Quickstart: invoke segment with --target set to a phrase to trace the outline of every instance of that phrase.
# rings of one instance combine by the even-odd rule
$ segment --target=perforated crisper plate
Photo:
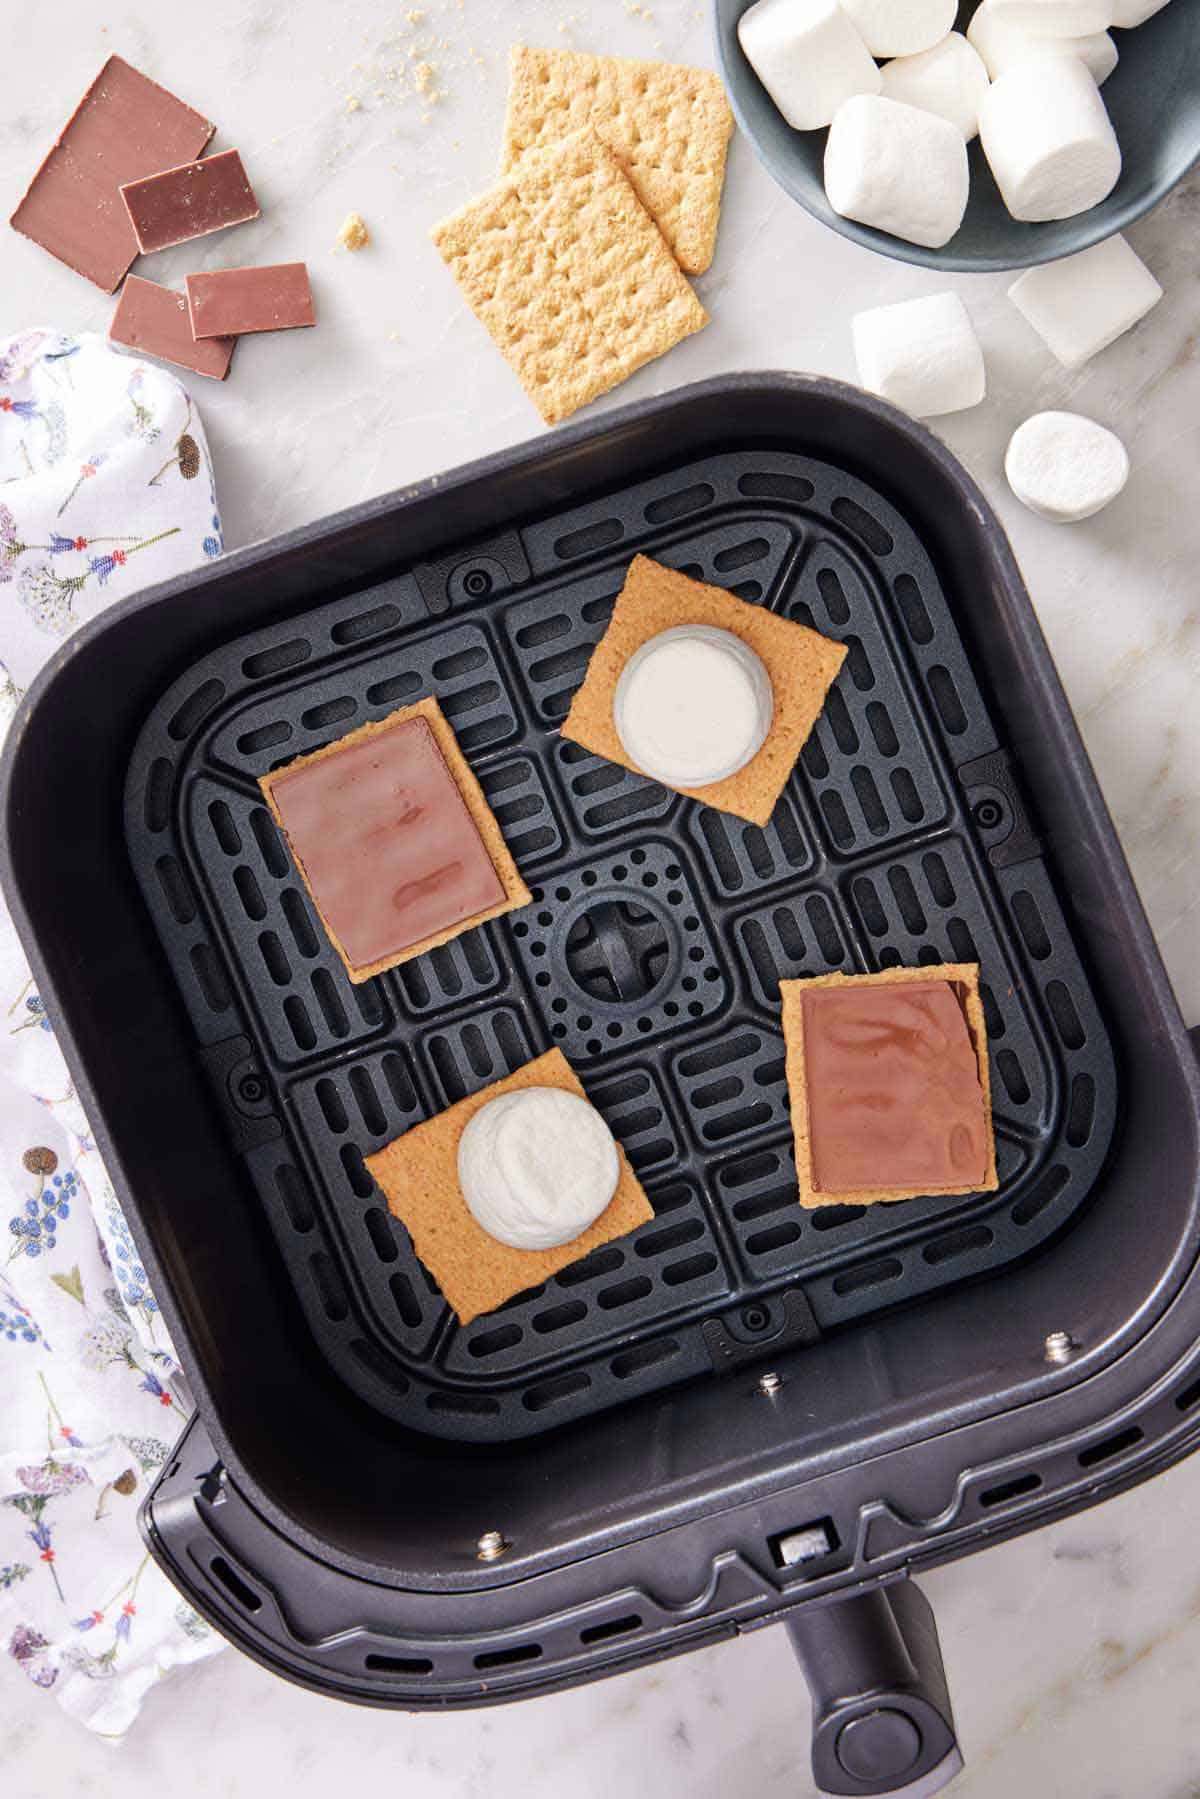
[[[426,1432],[484,1440],[531,1433],[678,1380],[736,1365],[1009,1262],[1060,1228],[1092,1188],[1114,1128],[1117,1100],[1112,1052],[1033,830],[932,565],[904,519],[862,481],[822,463],[767,451],[710,458],[511,532],[227,646],[176,681],[145,727],[130,770],[128,845],[232,1134],[266,1209],[310,1324],[339,1374],[380,1410]],[[769,828],[761,830],[674,795],[559,739],[558,729],[636,549],[847,642],[850,656]],[[1001,1187],[994,1196],[803,1212],[796,1203],[777,981],[831,970],[979,959],[992,1056]],[[534,894],[532,904],[361,988],[348,983],[259,796],[257,776],[431,691],[449,716]],[[464,1329],[458,1327],[366,1173],[363,1154],[556,1043],[564,1049],[645,1182],[656,1220]]]

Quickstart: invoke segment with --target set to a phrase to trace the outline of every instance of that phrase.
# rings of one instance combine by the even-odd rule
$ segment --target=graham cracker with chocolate
[[[979,991],[979,967],[974,964],[949,964],[908,968],[891,968],[875,973],[849,975],[839,972],[812,978],[780,981],[786,1051],[786,1064],[801,1206],[809,1210],[836,1205],[862,1205],[934,1195],[994,1191],[999,1186],[992,1124],[990,1072],[986,1026]],[[815,1185],[805,1051],[804,994],[819,988],[890,986],[948,981],[958,989],[976,1057],[987,1137],[986,1176],[978,1186],[951,1185],[822,1191]]]
[[[559,422],[707,323],[706,315],[614,155],[592,129],[524,156],[496,185],[433,228],[432,237],[471,305],[548,423]]]
[[[435,697],[429,696],[398,710],[382,720],[368,723],[345,736],[262,777],[259,782],[266,804],[286,841],[322,923],[352,982],[359,983],[438,947],[478,925],[529,903],[531,896],[504,841],[502,831]],[[419,718],[424,720],[432,732],[450,776],[489,855],[504,896],[499,902],[370,964],[356,966],[322,908],[321,897],[310,880],[301,855],[291,843],[276,793],[278,785],[301,768],[334,757],[348,748]]]
[[[632,562],[606,631],[591,656],[585,679],[575,695],[560,735],[607,759],[640,774],[623,747],[614,722],[613,704],[617,683],[630,658],[646,642],[668,628],[689,624],[713,626],[734,634],[760,657],[772,684],[775,708],[771,729],[761,749],[739,772],[701,788],[675,789],[707,805],[765,827],[823,706],[829,689],[847,655],[846,648],[803,625],[638,555]]]
[[[719,77],[713,71],[686,66],[516,45],[509,52],[510,79],[501,168],[507,172],[530,149],[553,143],[590,124],[617,157],[683,270],[699,274],[710,266],[715,245],[727,151],[734,120]]]
[[[653,1218],[654,1212],[619,1143],[620,1173],[617,1188],[607,1208],[590,1227],[569,1243],[550,1249],[520,1250],[498,1242],[480,1227],[463,1199],[457,1175],[458,1142],[468,1122],[483,1106],[501,1095],[528,1088],[555,1087],[587,1099],[583,1087],[561,1051],[554,1048],[505,1077],[410,1130],[364,1162],[386,1197],[390,1211],[407,1229],[418,1257],[435,1279],[463,1325],[577,1261],[601,1245],[620,1238]]]

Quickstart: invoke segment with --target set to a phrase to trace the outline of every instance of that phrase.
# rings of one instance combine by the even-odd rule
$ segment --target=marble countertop
[[[510,39],[710,63],[706,7],[686,0],[435,0],[384,7],[359,0],[209,0],[202,8],[62,0],[14,9],[4,28],[4,103],[0,110],[0,201],[6,214],[105,53],[117,50],[219,122],[215,146],[242,150],[265,212],[254,225],[143,261],[141,272],[169,282],[200,266],[305,258],[313,271],[319,328],[242,343],[228,384],[195,383],[213,453],[228,544],[236,547],[541,432],[531,406],[461,301],[426,238],[427,226],[483,185],[495,168]],[[1200,504],[1200,361],[1195,311],[1200,260],[1200,177],[1189,181],[1129,234],[1167,291],[1146,323],[1076,376],[1062,373],[1008,301],[1004,276],[944,280],[875,256],[822,229],[775,189],[741,140],[733,144],[718,257],[697,286],[714,322],[592,411],[736,368],[777,367],[854,378],[848,318],[858,307],[958,286],[986,348],[990,393],[984,406],[938,425],[995,505],[1012,539],[1189,1022],[1200,1022]],[[89,1792],[148,1799],[165,1791],[241,1799],[282,1784],[295,1799],[342,1787],[364,1793],[400,1783],[408,1799],[577,1798],[620,1792],[731,1799],[808,1793],[806,1699],[781,1633],[774,1631],[536,1704],[449,1719],[378,1715],[313,1700],[229,1653],[152,1692],[143,1719],[119,1751],[88,1737],[6,1664],[0,1672],[0,1759],[6,1791],[30,1799]],[[931,1577],[968,1769],[954,1791],[984,1799],[1025,1791],[1042,1799],[1195,1799],[1200,1793],[1200,1560],[1194,1554],[1200,1460],[1088,1514]],[[1025,513],[1005,488],[1001,459],[1010,431],[1031,411],[1066,404],[1118,430],[1133,457],[1128,490],[1102,517],[1060,528]],[[0,331],[36,324],[105,331],[113,303],[14,234],[0,232]],[[374,241],[356,256],[331,249],[349,210],[366,218]]]

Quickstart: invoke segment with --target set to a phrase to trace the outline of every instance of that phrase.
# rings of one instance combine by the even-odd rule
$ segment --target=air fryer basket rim
[[[394,1563],[344,1553],[263,1489],[227,1431],[192,1333],[203,1321],[187,1317],[187,1301],[170,1278],[139,1208],[136,1188],[77,1040],[59,944],[39,938],[27,905],[28,844],[14,845],[21,832],[25,749],[39,714],[50,711],[57,686],[79,661],[98,657],[110,636],[123,635],[170,598],[177,604],[191,587],[224,588],[278,561],[350,542],[381,520],[412,513],[447,501],[541,471],[560,493],[570,488],[571,469],[586,462],[589,449],[632,444],[639,432],[709,407],[775,407],[834,406],[899,443],[955,491],[991,561],[991,570],[1021,631],[1009,648],[1037,696],[1045,751],[1068,767],[1074,797],[1126,933],[1126,947],[1141,966],[1140,1003],[1189,1098],[1193,1130],[1200,1084],[1175,1001],[1066,702],[1002,532],[977,487],[933,435],[872,398],[823,379],[769,374],[723,378],[612,413],[597,425],[579,426],[362,506],[233,555],[203,574],[160,585],[86,626],[53,659],[22,704],[0,770],[4,824],[2,871],[12,910],[59,1031],[71,1071],[123,1200],[214,1442],[234,1479],[264,1517],[329,1563],[404,1581]],[[1049,1418],[1082,1413],[1070,1396],[1114,1385],[1122,1367],[1137,1361],[1142,1391],[1161,1373],[1156,1346],[1164,1333],[1150,1322],[1185,1309],[1169,1303],[1195,1256],[1195,1212],[1123,1330],[1065,1371],[1031,1370],[1021,1389],[1026,1416],[1050,1414],[1036,1432],[1043,1443],[1057,1430]],[[499,1575],[464,1566],[411,1583],[448,1592],[487,1583],[500,1585],[661,1528],[665,1516],[680,1520],[711,1512],[715,1491],[700,1478],[659,1495],[660,1505],[642,1513],[635,1528],[595,1521],[570,1542],[518,1556]],[[973,1397],[898,1435],[927,1443],[972,1419],[1013,1420],[1011,1395],[994,1393],[988,1403]],[[741,1497],[782,1484],[779,1444],[761,1442],[724,1498]],[[888,1453],[894,1433],[823,1457],[823,1471]],[[194,604],[185,623],[193,644],[229,634],[210,611],[201,623]],[[494,530],[504,514],[488,517],[486,499],[474,521]],[[746,1472],[753,1460],[772,1466],[755,1477]],[[159,688],[171,671],[165,661],[156,675]],[[674,1406],[675,1398],[649,1405]]]

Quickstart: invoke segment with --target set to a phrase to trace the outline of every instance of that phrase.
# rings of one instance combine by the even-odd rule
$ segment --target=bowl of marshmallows
[[[1153,206],[1200,158],[1200,0],[886,0],[715,0],[722,74],[739,122],[775,180],[808,211],[853,240],[891,256],[945,270],[1005,270],[1049,262],[1105,240]]]

